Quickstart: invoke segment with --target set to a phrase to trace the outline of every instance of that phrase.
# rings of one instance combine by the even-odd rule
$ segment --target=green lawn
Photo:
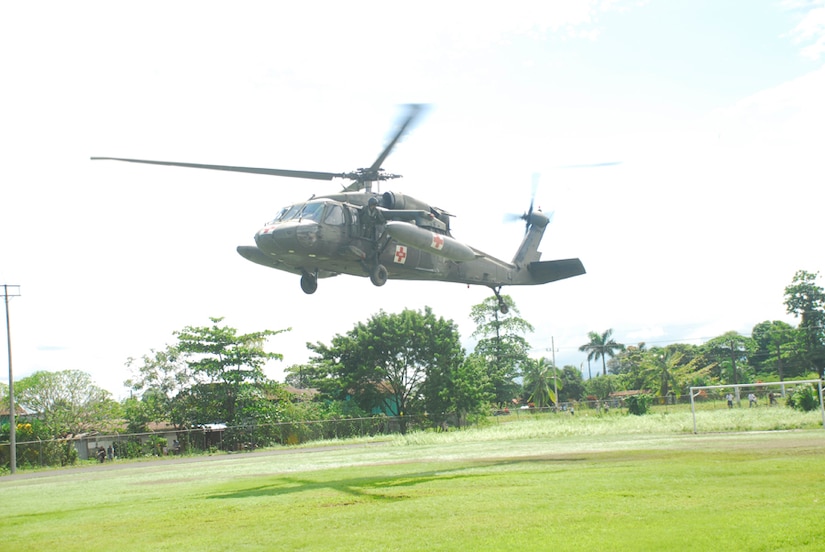
[[[137,463],[116,463],[75,469],[24,473],[0,478],[0,528],[3,550],[546,550],[822,550],[825,534],[825,429],[688,434],[683,419],[675,430],[668,416],[612,416],[600,418],[545,416],[459,432],[414,434],[380,441]]]

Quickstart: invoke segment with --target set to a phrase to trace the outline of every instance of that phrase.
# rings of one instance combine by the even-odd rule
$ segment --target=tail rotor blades
[[[535,197],[537,192],[538,184],[540,177],[540,173],[533,173],[532,178],[531,196],[528,210],[522,214],[509,213],[505,214],[504,219],[505,222],[514,222],[518,220],[521,220],[525,221],[525,234],[528,233],[531,225],[532,216],[534,211]]]

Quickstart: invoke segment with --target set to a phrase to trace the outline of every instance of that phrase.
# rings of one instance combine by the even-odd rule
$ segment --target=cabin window
[[[359,224],[358,219],[358,212],[356,209],[349,207],[348,209],[350,213],[350,224],[356,227],[358,227]]]
[[[343,225],[344,221],[343,208],[339,205],[331,204],[327,210],[327,213],[324,219],[324,223],[332,225]]]
[[[350,236],[355,237],[360,236],[360,228],[358,222],[358,211],[354,208],[348,205],[345,207],[346,211],[346,222],[344,222],[350,226],[348,232]]]

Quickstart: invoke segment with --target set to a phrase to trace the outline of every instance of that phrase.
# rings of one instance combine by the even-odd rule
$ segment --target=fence
[[[102,450],[103,459],[189,454],[213,451],[241,451],[276,445],[294,445],[311,441],[393,434],[416,429],[429,422],[425,417],[396,417],[379,416],[373,417],[251,425],[229,426],[213,424],[183,429],[173,429],[141,433],[88,434],[71,438],[16,442],[17,466],[22,467],[69,465],[79,460],[96,459]],[[9,468],[10,443],[0,443],[0,471]]]
[[[537,414],[558,412],[567,414],[578,412],[584,413],[591,412],[606,413],[622,411],[627,408],[626,399],[628,395],[621,395],[599,400],[586,400],[561,402],[558,406],[535,407],[522,405],[493,411],[493,416],[531,416]],[[651,398],[651,406],[666,411],[672,407],[678,411],[694,408],[701,409],[716,409],[727,408],[725,389],[732,385],[724,385],[706,389],[692,401],[689,393],[681,395],[670,394],[665,396],[652,396],[652,393],[647,393]],[[765,384],[740,384],[745,393],[754,392],[758,405],[771,406],[786,406],[786,396],[790,394],[797,385],[808,383],[808,380],[779,382],[770,385],[777,387],[771,393],[763,388]]]
[[[95,459],[102,449],[104,459],[189,454],[212,451],[241,451],[276,445],[294,445],[311,441],[393,434],[425,427],[433,427],[433,421],[425,416],[415,417],[397,417],[378,416],[372,417],[250,425],[228,426],[213,424],[191,428],[139,433],[90,434],[73,438],[16,442],[17,467],[69,465],[79,460]],[[560,403],[557,407],[517,407],[491,412],[501,422],[510,419],[555,412],[565,414],[596,412],[600,414],[622,412],[625,407],[624,400],[618,396],[601,400],[586,400]],[[660,408],[714,409],[726,407],[724,386],[704,389],[691,400],[691,395],[658,397],[653,398],[653,406]],[[759,403],[768,406],[782,404],[777,399],[783,395],[777,391],[773,397],[753,384]],[[9,468],[10,443],[4,441],[0,446],[0,473]],[[784,386],[790,389],[796,384],[806,382],[785,382]]]
[[[569,414],[577,412],[588,412],[592,411],[603,412],[617,411],[626,408],[625,400],[621,397],[611,397],[601,400],[591,400],[569,401],[562,402],[555,406],[549,406],[539,407],[524,405],[516,406],[512,409],[508,408],[501,409],[493,411],[493,416],[504,416],[511,415],[516,417],[527,416],[544,413],[552,413],[556,412]],[[664,405],[675,404],[675,396],[672,401],[669,397],[661,398],[657,397],[653,399],[655,404],[660,404]]]

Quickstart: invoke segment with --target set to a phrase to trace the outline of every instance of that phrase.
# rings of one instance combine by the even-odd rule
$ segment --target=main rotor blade
[[[411,125],[419,116],[424,110],[425,104],[408,104],[408,115],[403,121],[395,135],[390,142],[369,169],[370,172],[374,172],[381,168],[383,163],[394,147]]]
[[[230,166],[174,162],[147,160],[122,158],[104,157],[91,157],[91,160],[109,160],[148,164],[214,170],[248,173],[319,180],[331,180],[337,177],[345,178],[345,174],[310,171],[302,171],[260,168]]]

